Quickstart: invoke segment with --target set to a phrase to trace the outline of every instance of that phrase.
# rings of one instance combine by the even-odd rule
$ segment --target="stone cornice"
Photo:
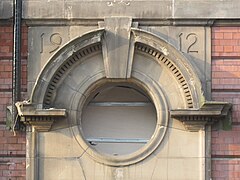
[[[234,18],[236,19],[230,19],[226,18],[224,19],[212,18],[198,19],[190,18],[178,19],[172,18],[168,19],[162,18],[133,18],[133,22],[137,22],[139,26],[240,26],[240,19]],[[90,26],[98,26],[99,22],[103,22],[105,18],[75,18],[70,20],[68,19],[59,18],[55,17],[57,18],[50,18],[46,19],[42,18],[24,18],[22,21],[27,24],[27,25],[32,27],[37,26]],[[1,19],[0,17],[0,24],[7,24],[12,23],[12,17],[8,17],[10,18]]]
[[[220,19],[212,18],[214,19],[209,18],[203,19],[186,18],[182,19],[168,18],[170,19],[162,18],[133,18],[133,22],[137,22],[139,26],[234,26],[240,26],[240,19]],[[26,18],[28,19],[23,19],[23,23],[24,22],[29,26],[77,26],[98,26],[99,22],[103,22],[105,20],[102,18],[76,18],[69,20],[70,19],[56,18],[51,18],[47,19],[41,18]],[[5,19],[5,21],[1,20],[3,22],[7,21]]]
[[[164,19],[186,19],[190,18],[201,19],[236,19],[240,17],[239,9],[240,5],[238,0],[225,1],[215,0],[207,0],[203,1],[199,0],[190,1],[184,0],[179,1],[165,0],[142,1],[138,0],[133,1],[129,0],[118,0],[110,1],[104,0],[100,1],[96,0],[86,1],[88,0],[76,1],[71,0],[65,1],[50,1],[44,0],[40,1],[32,0],[23,0],[23,18],[42,18],[46,19],[53,18],[73,19],[78,17],[87,18],[92,18],[96,17],[101,18],[108,16],[122,16],[120,15],[130,16],[134,18],[147,18],[151,19],[157,17]],[[0,18],[8,18],[12,16],[12,12],[13,6],[12,1],[6,0],[1,3],[0,10]]]
[[[20,119],[24,124],[32,126],[34,128],[39,132],[44,132],[49,131],[51,127],[55,120],[60,119],[58,118],[65,117],[66,115],[66,110],[64,109],[36,109],[30,104],[16,103],[17,110],[20,117]]]
[[[188,131],[197,131],[204,127],[207,124],[212,124],[221,120],[228,121],[232,120],[231,119],[229,115],[232,106],[230,103],[222,102],[216,102],[212,101],[210,102],[206,102],[198,109],[179,109],[171,110],[170,114],[172,118],[179,119],[177,120],[182,121]]]

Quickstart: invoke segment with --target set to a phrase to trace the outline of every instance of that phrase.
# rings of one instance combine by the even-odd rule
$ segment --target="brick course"
[[[223,160],[219,161],[217,160],[213,160],[212,163],[212,173],[214,178],[212,179],[223,180],[239,180],[240,174],[240,161],[236,160]]]
[[[212,56],[225,56],[229,57],[234,56],[240,56],[240,50],[239,52],[240,46],[240,27],[213,27],[212,30]]]
[[[240,156],[240,91],[240,27],[213,27],[212,30],[212,99],[218,101],[224,101],[229,102],[233,104],[232,113],[232,118],[233,126],[231,131],[215,130],[212,131],[212,178],[219,180],[234,180],[240,179],[240,160],[238,159]]]
[[[5,59],[12,59],[13,45],[13,27],[10,25],[1,25],[0,28],[0,60]],[[22,28],[22,55],[23,57],[27,57],[27,28],[28,27],[24,26]]]
[[[16,134],[6,129],[5,123],[6,121],[6,107],[12,104],[11,100],[12,94],[12,62],[13,40],[13,30],[12,25],[1,25],[0,28],[0,180],[24,180],[26,175],[25,165],[26,147],[26,132],[17,132]],[[27,27],[23,25],[22,32],[22,87],[23,91],[26,91],[27,83],[27,59],[26,61],[27,53]]]

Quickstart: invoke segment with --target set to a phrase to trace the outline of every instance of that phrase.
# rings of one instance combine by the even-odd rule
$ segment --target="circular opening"
[[[154,133],[157,123],[157,115],[154,105],[148,95],[140,88],[131,84],[109,83],[91,93],[91,94],[87,101],[83,110],[81,121],[81,127],[84,139],[88,142],[89,146],[97,152],[113,156],[118,156],[131,154],[137,151],[148,143]]]

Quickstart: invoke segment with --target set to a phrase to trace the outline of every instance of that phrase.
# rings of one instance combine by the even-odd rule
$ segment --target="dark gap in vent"
[[[180,82],[182,78],[183,80],[183,76],[180,76],[178,79]]]
[[[178,74],[176,74],[177,79],[180,75],[181,77],[181,73],[178,72]]]
[[[86,55],[83,49],[81,52],[80,52],[82,57],[84,57]]]
[[[77,53],[76,52],[75,56],[72,57],[73,60],[76,61],[75,58],[80,59]],[[71,61],[71,60],[70,59],[70,61]]]
[[[61,69],[63,68],[59,69],[58,74],[59,72],[62,76],[63,75],[65,71],[63,70]]]
[[[64,64],[64,68],[65,66],[64,70],[66,67],[66,70],[70,67],[66,64]]]
[[[56,84],[58,82],[56,81],[58,80],[54,79],[51,81]]]
[[[74,63],[71,62],[71,58],[68,62],[67,60],[67,63],[66,63],[68,67],[72,67],[70,66]]]
[[[91,53],[90,48],[87,48],[86,50],[87,54],[90,54]]]
[[[81,57],[79,59],[84,56],[81,51],[77,54]]]

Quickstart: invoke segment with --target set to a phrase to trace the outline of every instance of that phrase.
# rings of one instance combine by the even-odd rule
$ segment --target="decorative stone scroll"
[[[171,117],[175,118],[183,122],[187,130],[194,132],[204,128],[205,124],[212,124],[221,120],[224,120],[228,122],[232,119],[229,117],[229,113],[231,108],[232,107],[230,103],[222,102],[206,102],[198,109],[179,109],[171,110]]]

